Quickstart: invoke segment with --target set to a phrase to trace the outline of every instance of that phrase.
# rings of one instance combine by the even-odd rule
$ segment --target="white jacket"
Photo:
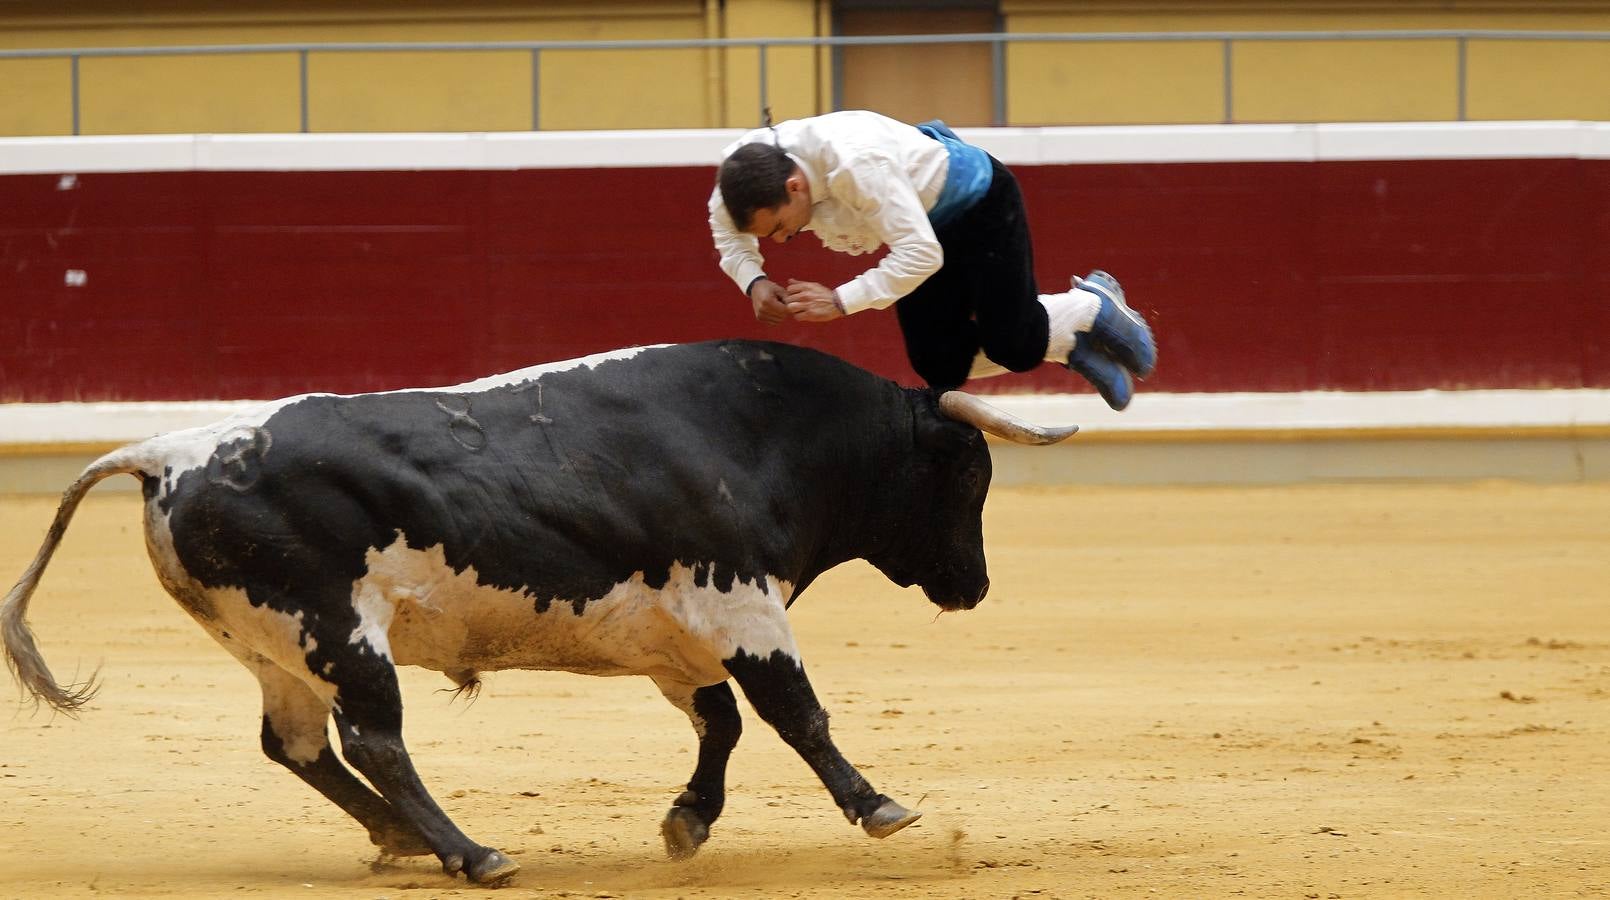
[[[944,256],[927,215],[943,188],[950,160],[945,146],[909,125],[869,111],[845,111],[778,123],[773,129],[757,128],[723,150],[723,160],[745,142],[779,143],[805,175],[811,191],[812,217],[804,229],[815,233],[827,248],[858,256],[886,245],[891,249],[878,265],[835,289],[847,313],[887,307],[913,290],[942,266]],[[709,200],[709,223],[722,268],[742,290],[764,273],[758,238],[736,230],[716,187]]]

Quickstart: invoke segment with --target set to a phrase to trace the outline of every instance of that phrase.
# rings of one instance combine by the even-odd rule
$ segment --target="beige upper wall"
[[[1510,0],[1398,0],[1389,3],[1348,0],[1199,0],[1185,3],[1148,0],[1003,0],[1009,33],[1083,32],[1290,31],[1430,30],[1457,29],[1610,31],[1610,3],[1605,0]],[[1234,122],[1436,120],[1458,117],[1458,49],[1455,41],[1343,42],[1238,42],[1231,47],[1229,106]],[[1008,51],[1009,120],[1013,125],[1225,122],[1225,50],[1220,42],[1166,44],[1021,45]],[[1471,43],[1467,54],[1466,117],[1473,119],[1558,118],[1603,119],[1610,111],[1610,43],[1544,44],[1488,41]]]
[[[715,51],[544,51],[534,73],[530,52],[424,53],[315,53],[309,56],[308,125],[314,131],[524,130],[533,127],[533,89],[542,129],[703,126],[719,124],[718,95],[709,85]],[[135,12],[117,13],[112,3],[80,3],[64,14],[55,3],[19,2],[0,7],[0,46],[8,49],[278,43],[692,39],[708,36],[707,4],[698,0],[642,0],[635,2],[460,3],[390,2],[213,4],[176,2],[144,4]],[[80,65],[80,128],[86,134],[212,131],[269,132],[299,130],[302,106],[296,53],[234,56],[83,59]],[[70,65],[65,61],[0,61],[0,134],[42,134],[71,132]]]
[[[313,131],[434,131],[755,126],[762,108],[759,53],[750,47],[723,50],[577,51],[449,53],[313,53],[308,59],[307,125]],[[349,0],[215,4],[185,0],[130,5],[96,0],[72,3],[17,0],[0,6],[0,49],[367,41],[601,40],[825,35],[832,30],[831,0],[650,0],[540,3]],[[1438,29],[1453,28],[1610,31],[1610,0],[1540,2],[1284,0],[1002,0],[1007,32]],[[1453,41],[1237,43],[1231,53],[1229,109],[1235,121],[1441,120],[1458,115],[1457,50]],[[1007,50],[1007,124],[1219,122],[1226,114],[1223,46],[1216,42],[1156,44],[1021,44]],[[82,59],[78,129],[84,134],[296,131],[303,122],[299,59],[294,52],[237,56]],[[1466,117],[1610,119],[1610,43],[1473,42],[1467,53]],[[0,60],[0,134],[61,134],[73,131],[70,64],[54,60]],[[832,54],[824,49],[774,48],[767,52],[765,88],[774,119],[826,112],[833,102]],[[882,94],[892,109],[912,92],[891,52],[873,83],[844,93],[874,108]],[[921,78],[924,65],[914,61],[909,78]]]

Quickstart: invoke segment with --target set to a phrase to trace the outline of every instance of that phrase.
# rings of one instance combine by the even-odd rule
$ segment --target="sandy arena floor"
[[[424,780],[466,833],[515,856],[524,869],[499,897],[654,898],[1575,897],[1610,893],[1610,486],[1477,485],[1217,489],[996,490],[986,513],[993,593],[976,611],[939,616],[917,591],[899,591],[866,566],[843,567],[815,585],[793,611],[801,647],[842,749],[882,791],[927,813],[921,823],[879,843],[843,821],[810,771],[745,705],[746,733],[732,761],[727,812],[698,858],[684,864],[663,860],[656,825],[693,768],[694,734],[646,679],[600,679],[554,673],[497,673],[473,705],[453,700],[439,675],[406,669],[407,737]],[[134,495],[99,494],[88,499],[35,600],[32,622],[60,678],[102,667],[103,692],[79,722],[9,704],[0,728],[0,899],[92,896],[422,898],[483,892],[441,875],[431,858],[372,873],[373,854],[361,828],[260,753],[257,684],[163,594],[145,560]],[[0,579],[8,586],[36,551],[55,499],[0,497]]]

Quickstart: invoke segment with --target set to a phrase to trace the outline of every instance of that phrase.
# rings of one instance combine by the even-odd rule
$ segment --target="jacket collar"
[[[787,153],[788,158],[797,166],[804,175],[811,193],[812,202],[813,206],[821,203],[828,199],[826,191],[826,183],[824,175],[811,163],[792,153]]]

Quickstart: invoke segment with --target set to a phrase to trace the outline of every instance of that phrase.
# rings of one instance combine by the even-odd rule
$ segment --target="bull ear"
[[[1016,443],[1035,445],[1044,445],[1062,441],[1078,431],[1078,426],[1047,427],[1030,423],[990,405],[972,394],[952,389],[941,394],[938,399],[939,408],[949,418],[972,425],[986,432]]]

